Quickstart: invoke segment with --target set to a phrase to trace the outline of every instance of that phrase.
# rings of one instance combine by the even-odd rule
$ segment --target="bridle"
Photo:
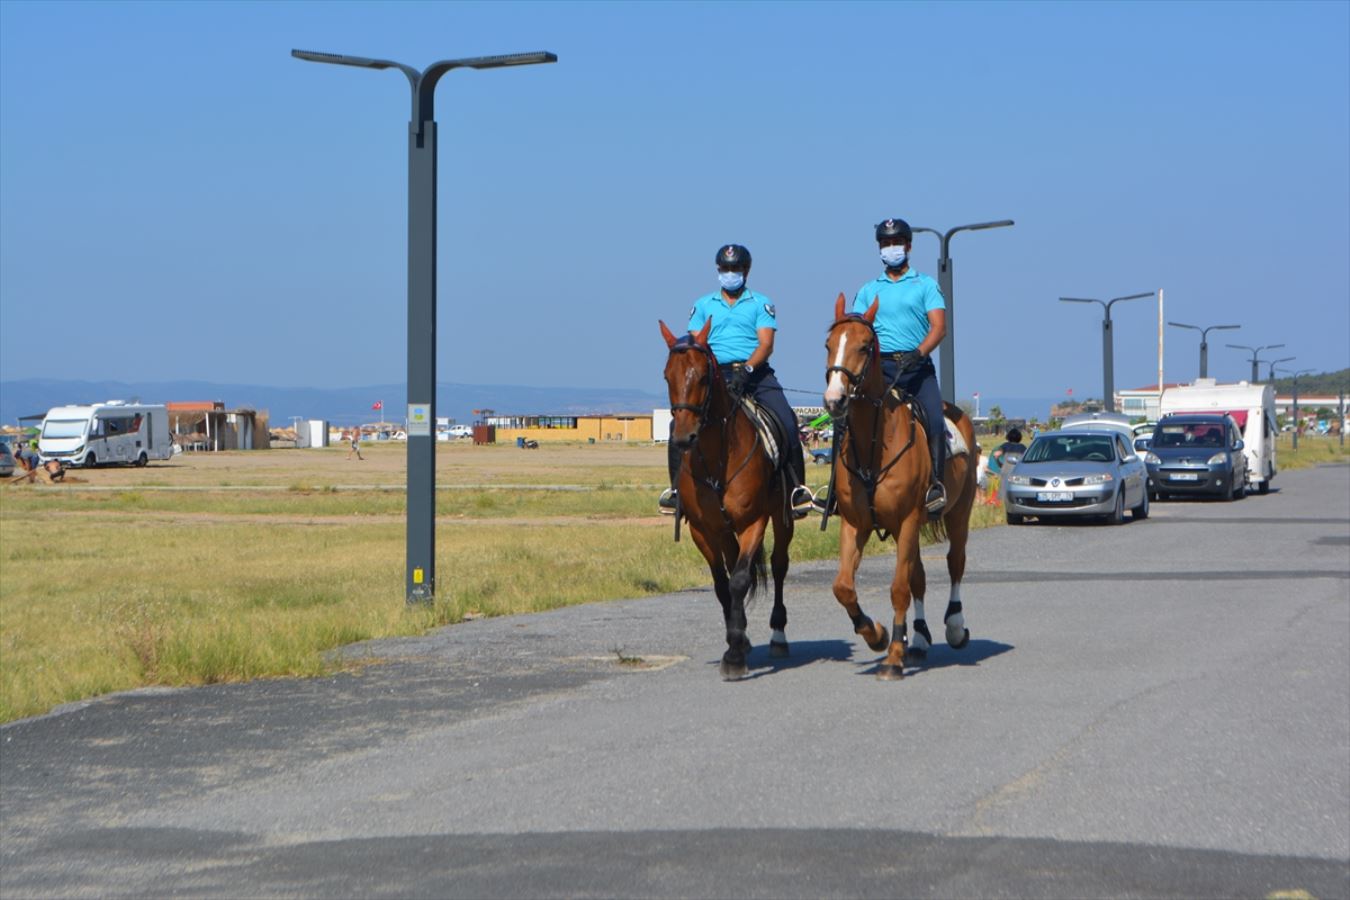
[[[826,371],[827,382],[832,373],[840,372],[850,384],[850,391],[845,395],[844,412],[834,425],[835,456],[847,471],[859,480],[865,490],[874,531],[883,542],[890,536],[887,530],[876,524],[875,494],[879,485],[889,472],[914,445],[916,433],[914,412],[909,415],[909,438],[892,459],[881,466],[879,456],[882,448],[883,412],[886,395],[895,387],[894,383],[884,386],[878,397],[863,396],[875,409],[870,445],[865,458],[848,428],[850,419],[847,410],[849,404],[859,397],[872,366],[880,364],[879,340],[873,323],[857,313],[851,313],[831,324],[830,335],[841,325],[856,322],[866,325],[871,336],[871,346],[861,369],[856,373],[842,365],[830,365]],[[912,399],[904,395],[901,402],[910,403]],[[822,531],[826,524],[827,516],[822,516]],[[847,447],[841,446],[845,437],[849,438]],[[832,469],[830,493],[834,491]],[[874,458],[878,464],[873,468]],[[848,458],[851,449],[853,458]]]
[[[730,473],[726,474],[732,467],[726,456],[727,450],[725,444],[720,467],[713,466],[705,456],[702,441],[696,443],[689,455],[690,475],[715,494],[725,525],[734,531],[732,519],[725,505],[726,489],[747,466],[755,456],[760,447],[759,431],[752,427],[753,441],[747,454]],[[704,355],[707,365],[701,384],[705,387],[701,404],[671,403],[670,411],[687,410],[698,415],[697,434],[708,425],[715,379],[720,382],[722,378],[721,370],[711,348],[697,342],[687,334],[670,346],[670,356],[696,350]],[[729,413],[722,421],[723,430],[730,432],[740,408],[740,403],[733,400]],[[704,474],[701,478],[691,466],[695,455]],[[679,541],[679,522],[681,517],[677,512],[675,526],[675,539]],[[720,473],[725,479],[719,478]]]
[[[854,372],[843,365],[830,365],[825,372],[827,382],[834,372],[839,372],[844,376],[851,388],[845,399],[849,402],[857,398],[874,362],[879,363],[879,342],[874,325],[861,315],[856,313],[850,313],[832,324],[829,333],[833,333],[841,324],[857,323],[866,326],[871,336],[870,349],[860,371]]]
[[[713,392],[712,378],[721,376],[716,359],[710,348],[696,342],[687,335],[678,340],[670,349],[670,355],[692,351],[702,352],[707,364],[701,383],[704,389],[702,402],[698,405],[686,403],[672,403],[670,408],[672,412],[685,409],[698,415],[698,430],[702,430],[707,425]]]

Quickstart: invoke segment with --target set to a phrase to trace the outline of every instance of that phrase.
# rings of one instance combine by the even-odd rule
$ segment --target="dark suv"
[[[1172,494],[1196,494],[1217,495],[1229,500],[1245,496],[1247,464],[1241,432],[1232,418],[1223,414],[1178,414],[1165,417],[1158,423],[1145,456],[1150,494],[1154,499]]]

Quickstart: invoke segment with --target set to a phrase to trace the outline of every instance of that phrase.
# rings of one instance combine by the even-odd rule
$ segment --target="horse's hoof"
[[[876,671],[876,676],[878,680],[894,681],[903,679],[903,667],[890,664],[881,664]]]
[[[771,642],[769,648],[769,656],[772,658],[785,658],[789,657],[789,645],[784,642]]]
[[[880,636],[875,644],[868,640],[868,645],[870,649],[876,652],[880,652],[885,650],[889,647],[890,641],[890,634],[884,625],[877,625],[876,627],[880,632]]]
[[[962,633],[958,641],[952,641],[952,635],[949,630],[948,637],[948,643],[951,648],[957,650],[962,649],[968,645],[970,638],[970,633],[968,628],[962,628]]]
[[[729,662],[724,659],[721,663],[719,669],[721,677],[724,681],[734,681],[742,679],[749,673],[746,664],[742,662],[737,663]]]

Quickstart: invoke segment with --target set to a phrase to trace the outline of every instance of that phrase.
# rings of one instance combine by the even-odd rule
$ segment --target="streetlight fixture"
[[[1258,364],[1261,360],[1258,359],[1259,352],[1266,349],[1273,349],[1285,347],[1283,343],[1272,345],[1266,345],[1259,347],[1252,347],[1241,345],[1225,344],[1229,348],[1245,350],[1252,352],[1251,365],[1251,384],[1259,383],[1259,371]]]
[[[292,56],[301,60],[374,69],[400,69],[408,79],[411,90],[411,118],[408,128],[408,166],[407,471],[407,494],[405,594],[408,602],[432,603],[435,591],[435,518],[436,303],[437,165],[437,127],[434,115],[434,90],[442,75],[456,68],[482,69],[557,62],[557,56],[549,51],[455,59],[435,62],[422,71],[394,61],[312,51],[292,50]]]
[[[1298,451],[1300,421],[1298,398],[1298,381],[1300,376],[1308,374],[1313,374],[1315,370],[1309,369],[1297,371],[1292,373],[1293,380],[1292,393],[1293,428],[1292,437],[1292,450]]]
[[[1059,297],[1060,302],[1097,303],[1104,307],[1103,332],[1103,402],[1106,412],[1114,412],[1113,336],[1110,309],[1117,302],[1154,297],[1157,292],[1145,292],[1114,298],[1108,301],[1092,298],[1081,298]]]
[[[1292,356],[1276,360],[1270,362],[1269,375],[1268,381],[1274,382],[1275,374],[1276,366],[1280,363],[1291,361],[1297,358]]]
[[[1168,321],[1168,325],[1175,327],[1200,331],[1202,335],[1200,346],[1199,369],[1199,378],[1208,378],[1207,367],[1207,335],[1210,330],[1240,329],[1240,325],[1215,325],[1202,328],[1198,326]]]
[[[922,227],[911,228],[912,232],[925,232],[934,234],[940,241],[940,256],[938,264],[939,288],[946,302],[946,333],[940,344],[941,355],[940,368],[940,388],[944,401],[955,404],[954,327],[954,304],[952,280],[952,261],[949,255],[949,245],[954,234],[963,231],[971,231],[1013,226],[1015,222],[1011,219],[957,226],[948,230],[944,233],[932,228]]]

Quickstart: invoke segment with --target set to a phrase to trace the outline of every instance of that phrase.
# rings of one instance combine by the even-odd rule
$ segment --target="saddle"
[[[961,434],[955,427],[952,419],[945,414],[943,418],[948,457],[952,457],[969,454],[970,450]],[[924,427],[927,432],[929,428],[924,410],[915,397],[893,387],[890,391],[890,396],[899,403],[910,405],[911,412]]]
[[[742,412],[746,414],[758,433],[760,441],[773,468],[777,471],[783,460],[783,449],[787,443],[787,437],[783,425],[771,411],[759,405],[752,397],[742,396],[740,400]]]

